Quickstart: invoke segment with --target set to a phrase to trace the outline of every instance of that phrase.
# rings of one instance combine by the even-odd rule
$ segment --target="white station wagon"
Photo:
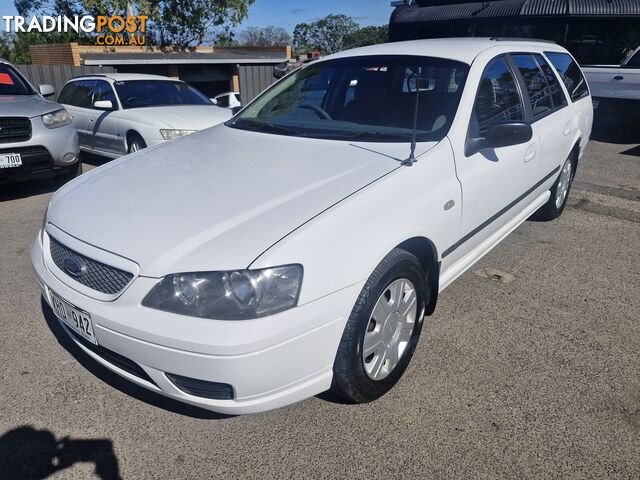
[[[230,111],[217,108],[211,100],[192,86],[182,81],[158,75],[114,73],[79,76],[68,81],[57,99],[70,113],[77,131],[81,150],[112,158],[118,157],[222,123],[232,116]]]
[[[560,75],[553,62],[575,63],[566,50],[552,43],[473,38],[428,40],[378,45],[335,54],[296,70],[271,87],[226,124],[141,151],[91,171],[66,185],[53,196],[30,253],[42,293],[69,335],[89,356],[132,382],[178,400],[223,413],[252,413],[286,405],[331,389],[353,403],[378,399],[399,380],[414,354],[425,316],[433,313],[439,293],[531,215],[549,221],[563,213],[571,183],[590,134],[593,115],[589,91],[575,92],[577,80]]]

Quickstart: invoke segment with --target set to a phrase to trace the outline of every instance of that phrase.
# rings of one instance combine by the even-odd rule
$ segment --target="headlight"
[[[71,123],[71,117],[66,109],[62,108],[62,109],[46,114],[41,117],[44,124],[47,128],[52,129],[60,127],[67,125]]]
[[[223,320],[241,320],[252,319],[274,314],[296,306],[302,281],[303,270],[301,265],[288,265],[259,270],[245,270],[222,272],[183,273],[166,276],[149,292],[142,302],[143,306],[178,314],[203,318]]]
[[[161,129],[160,132],[162,136],[166,140],[171,140],[196,132],[196,130],[173,129]]]

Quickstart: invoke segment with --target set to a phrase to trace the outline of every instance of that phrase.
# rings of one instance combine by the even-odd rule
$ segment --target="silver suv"
[[[81,173],[81,165],[79,157],[78,137],[68,112],[60,104],[44,99],[56,93],[51,85],[40,85],[37,91],[18,71],[14,66],[0,58],[0,184],[7,182],[56,177],[63,181],[70,179]]]

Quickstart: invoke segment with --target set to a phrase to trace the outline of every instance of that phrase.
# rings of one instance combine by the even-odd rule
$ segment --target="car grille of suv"
[[[0,117],[0,143],[11,143],[22,142],[30,140],[32,133],[32,128],[31,121],[26,117]]]
[[[81,275],[69,277],[87,287],[105,294],[114,295],[122,291],[133,278],[133,274],[99,262],[76,252],[63,245],[50,236],[50,251],[52,259],[58,268],[67,274],[64,263],[71,256],[75,257],[86,266],[86,269]]]

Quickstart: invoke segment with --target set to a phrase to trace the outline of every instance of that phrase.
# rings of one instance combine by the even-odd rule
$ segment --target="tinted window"
[[[92,102],[93,89],[95,82],[94,80],[82,80],[68,83],[63,89],[59,97],[58,102],[62,104],[70,105],[85,108],[91,108]]]
[[[528,93],[533,117],[538,117],[553,109],[551,94],[550,90],[547,84],[546,79],[532,54],[516,54],[511,56],[524,79]]]
[[[94,88],[93,95],[93,103],[100,101],[111,101],[114,108],[117,108],[117,103],[115,95],[112,88],[108,82],[104,81],[96,81]]]
[[[535,58],[544,74],[551,92],[552,99],[554,108],[558,108],[567,105],[567,100],[559,82],[552,68],[544,59],[541,55],[535,53]]]
[[[275,85],[255,101],[228,125],[232,127],[287,135],[339,139],[355,139],[364,141],[407,142],[413,133],[414,106],[419,92],[419,106],[417,128],[417,137],[420,141],[439,140],[446,134],[456,112],[469,66],[455,61],[422,56],[390,56],[380,55],[339,59],[310,63]]]
[[[221,107],[225,108],[229,107],[230,102],[229,101],[229,96],[227,95],[216,98],[218,99],[216,104]]]
[[[481,78],[476,96],[471,125],[471,137],[482,137],[494,123],[507,121],[519,121],[524,120],[524,110],[523,105],[514,75],[502,56],[491,61],[486,68]]]
[[[556,69],[560,75],[573,101],[583,98],[589,94],[587,83],[579,67],[570,55],[564,53],[550,52],[545,52],[546,56]]]
[[[35,93],[18,72],[8,65],[4,64],[0,64],[0,95],[32,95]]]
[[[114,84],[122,105],[126,109],[158,106],[181,105],[211,105],[211,100],[190,85],[183,82],[174,81],[152,80],[134,80],[132,81],[119,81]]]
[[[633,67],[640,67],[640,50],[634,54],[629,60],[626,64],[626,66]]]

